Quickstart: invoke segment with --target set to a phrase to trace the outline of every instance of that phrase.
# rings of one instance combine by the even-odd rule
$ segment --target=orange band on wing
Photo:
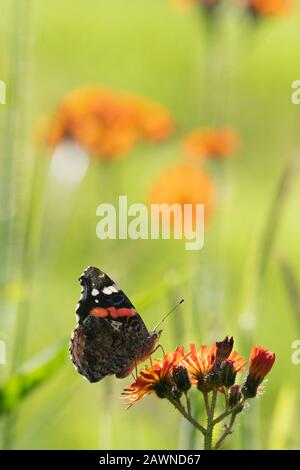
[[[96,307],[97,308],[93,308],[90,312],[90,315],[98,317],[107,317],[109,314],[107,310],[107,309]]]
[[[120,308],[118,309],[114,307],[110,307],[107,309],[110,315],[114,318],[125,316],[130,317],[135,315],[136,314],[135,310],[131,309],[124,308]]]
[[[135,315],[136,313],[134,309],[120,308],[118,309],[114,307],[108,307],[107,309],[98,307],[95,308],[94,308],[90,311],[90,315],[104,318],[110,315],[112,318],[125,317],[131,317]]]

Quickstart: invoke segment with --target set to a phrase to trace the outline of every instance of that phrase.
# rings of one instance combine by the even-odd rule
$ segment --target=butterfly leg
[[[163,346],[160,344],[159,343],[151,353],[150,358],[151,367],[152,365],[152,357],[151,357],[154,352],[155,352],[160,348],[162,351],[164,356],[165,354],[165,352]]]
[[[135,361],[135,375],[133,371],[131,371],[131,374],[134,380],[136,381],[138,377],[138,373],[137,364]]]

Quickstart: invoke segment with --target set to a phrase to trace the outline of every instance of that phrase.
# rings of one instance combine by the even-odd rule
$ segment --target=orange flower
[[[237,152],[240,146],[240,139],[237,133],[232,129],[204,129],[188,134],[183,141],[183,150],[186,156],[194,158],[194,159],[203,160],[207,158],[226,158],[230,157]]]
[[[229,339],[227,337],[221,342],[216,342],[209,348],[205,345],[201,346],[198,353],[194,344],[190,344],[190,353],[182,361],[188,370],[194,383],[197,383],[198,388],[204,392],[208,392],[214,388],[217,387],[233,385],[237,373],[242,371],[247,361],[235,351],[232,351],[233,339]],[[232,383],[229,384],[229,379]]]
[[[164,108],[143,98],[130,95],[100,87],[93,87],[74,91],[64,98],[53,120],[48,136],[48,143],[52,146],[57,145],[59,141],[66,137],[70,137],[78,142],[94,156],[103,160],[107,160],[120,157],[134,146],[139,140],[154,141],[162,141],[169,137],[173,130],[174,125],[170,115]]]
[[[216,342],[209,348],[205,345],[201,345],[198,352],[197,352],[195,344],[190,344],[190,353],[184,358],[182,362],[187,368],[189,372],[194,383],[202,383],[206,374],[211,370],[215,362],[216,354]]]
[[[241,372],[244,371],[245,365],[247,364],[247,360],[245,360],[243,356],[239,355],[236,351],[232,351],[232,352],[227,360],[232,362],[234,366],[234,370],[237,372]]]
[[[174,123],[169,113],[161,106],[155,103],[148,101],[143,98],[138,97],[131,100],[136,109],[135,118],[136,129],[141,138],[150,142],[161,142],[166,140],[174,131]]]
[[[267,15],[284,15],[290,13],[293,6],[292,0],[244,0],[243,2],[249,10],[254,16]]]
[[[128,387],[123,390],[123,395],[127,397],[129,408],[140,399],[152,393],[156,393],[160,398],[164,398],[168,395],[173,393],[172,389],[174,385],[172,374],[174,368],[184,356],[184,347],[177,347],[174,353],[166,353],[161,361],[154,361],[151,367],[147,366],[141,370],[137,378],[137,380]]]
[[[253,346],[251,351],[250,358],[249,372],[245,382],[242,388],[243,393],[246,398],[250,398],[255,397],[259,386],[263,381],[265,377],[269,372],[273,366],[275,359],[275,354],[259,346]]]
[[[151,203],[156,204],[180,204],[182,208],[186,204],[192,204],[192,210],[191,215],[193,223],[195,223],[196,217],[196,204],[204,204],[205,208],[205,222],[210,217],[213,209],[215,194],[215,189],[212,179],[209,174],[202,170],[196,169],[186,165],[178,165],[165,170],[158,178],[153,185],[150,196]]]

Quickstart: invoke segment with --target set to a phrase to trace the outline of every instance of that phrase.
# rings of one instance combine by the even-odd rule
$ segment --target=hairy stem
[[[242,400],[242,401],[236,404],[235,406],[228,410],[224,412],[216,418],[213,421],[213,425],[215,425],[231,414],[237,414],[242,408],[245,401],[246,400]]]
[[[199,423],[190,415],[189,414],[180,402],[179,400],[175,400],[173,397],[169,396],[168,399],[184,417],[196,428],[203,434],[205,435],[206,433],[206,429]]]
[[[226,426],[224,432],[216,443],[214,447],[215,450],[219,449],[222,445],[226,438],[226,437],[232,433],[232,429],[234,424],[237,413],[233,413],[231,416],[230,422],[229,425]]]
[[[229,409],[229,401],[228,390],[229,389],[225,388],[224,396],[225,402],[225,410],[228,411]]]
[[[185,392],[186,401],[187,411],[189,416],[191,416],[191,404],[190,399],[188,395],[188,392]]]
[[[205,406],[206,410],[207,416],[208,417],[210,413],[210,406],[208,397],[208,393],[203,393]]]
[[[214,427],[214,416],[217,398],[217,395],[218,391],[214,390],[212,394],[211,404],[209,407],[208,395],[204,393],[204,398],[206,406],[207,414],[207,427],[204,440],[204,449],[207,450],[211,450],[212,448],[213,433]]]

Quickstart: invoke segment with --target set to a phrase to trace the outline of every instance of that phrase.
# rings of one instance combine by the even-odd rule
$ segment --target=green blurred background
[[[236,349],[247,357],[253,342],[276,352],[277,358],[264,393],[241,416],[225,448],[300,448],[299,423],[299,367],[291,362],[292,342],[300,337],[300,318],[296,307],[300,277],[299,212],[300,182],[294,158],[299,152],[300,107],[291,103],[291,82],[300,78],[299,10],[287,17],[265,19],[255,24],[233,6],[226,8],[216,31],[208,31],[204,15],[196,8],[178,9],[168,0],[84,0],[26,0],[1,0],[0,30],[1,40],[0,77],[7,84],[7,104],[0,106],[1,153],[0,158],[1,259],[0,340],[6,342],[7,364],[0,366],[0,384],[4,386],[23,363],[48,348],[67,348],[67,340],[75,323],[75,308],[80,292],[77,279],[85,267],[90,264],[101,267],[126,291],[150,328],[183,296],[185,301],[180,310],[165,324],[162,343],[166,351],[190,342],[207,343],[223,338],[227,334],[234,335]],[[201,440],[164,401],[151,396],[128,411],[119,398],[122,388],[130,383],[130,378],[121,381],[109,378],[97,384],[90,384],[75,372],[72,363],[64,358],[46,374],[42,384],[17,403],[12,397],[10,411],[1,415],[0,434],[3,447],[34,449],[157,449],[200,448]],[[211,166],[218,192],[216,208],[206,233],[205,246],[201,251],[185,251],[183,241],[101,241],[96,238],[96,208],[100,202],[114,202],[119,194],[128,194],[129,202],[146,201],[154,179],[165,167],[182,162],[180,139],[187,132],[203,126],[231,126],[241,134],[242,148],[235,158]],[[138,146],[123,159],[106,166],[92,160],[85,179],[77,189],[55,184],[48,175],[51,152],[37,141],[36,130],[41,119],[52,114],[62,97],[76,87],[98,84],[142,95],[163,105],[172,113],[177,125],[175,136],[163,144]],[[9,395],[16,397],[17,380],[10,387]],[[45,361],[54,352],[45,352]]]

